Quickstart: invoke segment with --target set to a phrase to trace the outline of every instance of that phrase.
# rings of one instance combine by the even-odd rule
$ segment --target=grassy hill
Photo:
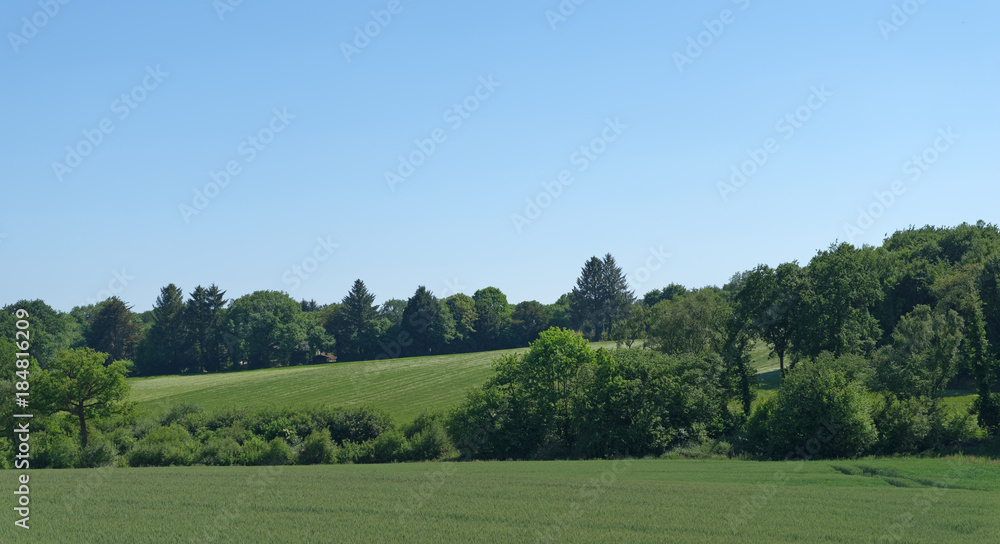
[[[129,379],[132,399],[138,403],[140,409],[159,416],[177,403],[190,402],[210,411],[225,407],[242,406],[348,405],[369,404],[388,410],[398,421],[408,421],[424,410],[445,410],[459,403],[469,389],[482,385],[492,374],[492,361],[502,354],[526,350],[522,348],[513,350],[294,367],[214,374]],[[760,398],[774,394],[780,382],[777,358],[768,358],[769,348],[759,343],[752,353],[752,364],[757,370]],[[955,409],[966,409],[975,397],[968,392],[946,391],[945,404]],[[615,348],[614,342],[592,343],[593,347]]]
[[[139,408],[160,415],[179,402],[194,403],[209,411],[224,407],[241,406],[342,405],[370,404],[387,410],[398,420],[410,420],[425,409],[438,410],[450,408],[462,400],[469,389],[483,384],[492,373],[492,361],[502,354],[520,350],[500,351],[294,367],[215,374],[130,379],[132,400],[138,402]]]
[[[794,463],[717,460],[672,460],[434,463],[265,467],[183,467],[136,469],[38,470],[31,473],[31,534],[8,522],[0,526],[0,542],[227,542],[635,542],[664,543],[906,542],[911,543],[1000,542],[1000,468],[994,462],[957,459],[893,459]],[[15,471],[2,471],[0,485],[15,490]]]

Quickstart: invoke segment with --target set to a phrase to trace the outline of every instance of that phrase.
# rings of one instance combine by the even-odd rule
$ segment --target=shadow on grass
[[[765,372],[761,372],[757,374],[757,383],[760,390],[776,390],[780,387],[781,379],[780,370],[776,370]]]

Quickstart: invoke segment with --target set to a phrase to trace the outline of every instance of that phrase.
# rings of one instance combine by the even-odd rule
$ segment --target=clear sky
[[[496,285],[514,302],[534,299],[549,304],[571,288],[587,258],[612,252],[640,294],[673,282],[694,286],[725,283],[737,270],[809,258],[838,239],[879,245],[885,234],[912,225],[1000,222],[1000,39],[996,31],[1000,3],[984,0],[898,0],[661,2],[657,1],[357,2],[176,1],[168,2],[9,0],[0,5],[2,95],[0,148],[0,304],[39,297],[62,311],[114,294],[144,312],[168,282],[186,290],[215,282],[233,297],[257,290],[284,290],[296,298],[336,303],[360,277],[381,300],[408,297],[422,284],[439,296]],[[859,207],[876,215],[859,219]]]

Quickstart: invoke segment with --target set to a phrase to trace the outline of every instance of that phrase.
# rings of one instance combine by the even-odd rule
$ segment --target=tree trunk
[[[77,413],[79,420],[80,425],[81,441],[82,448],[86,448],[88,443],[88,437],[86,423],[84,415],[84,407],[82,403],[78,407]]]
[[[786,372],[784,364],[784,353],[783,351],[778,353],[780,369],[781,377],[784,378],[786,374]]]

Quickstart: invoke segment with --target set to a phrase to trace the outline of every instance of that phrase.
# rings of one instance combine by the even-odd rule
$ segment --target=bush
[[[301,452],[299,456],[299,464],[309,465],[314,464],[325,464],[334,462],[336,454],[336,447],[333,443],[328,429],[323,429],[312,433],[304,440]]]
[[[876,411],[873,418],[878,437],[878,442],[875,448],[875,452],[883,455],[917,453],[927,448],[927,438],[931,431],[936,411],[930,399],[918,398],[900,399],[891,394],[883,396],[883,401]]]
[[[242,450],[240,445],[234,438],[214,436],[204,443],[201,447],[198,457],[198,463],[213,466],[230,466],[236,462]]]
[[[346,463],[350,464],[357,463],[363,463],[372,458],[373,454],[373,441],[361,443],[356,443],[349,440],[344,442],[336,452],[335,458],[337,463]]]
[[[41,432],[34,432],[32,436],[31,468],[74,468],[79,461],[80,447],[76,440],[64,434]]]
[[[434,460],[442,457],[449,453],[452,449],[451,443],[442,423],[438,420],[433,420],[427,425],[410,438],[407,459],[415,461]]]
[[[393,429],[385,432],[372,441],[370,456],[356,460],[355,462],[388,463],[407,460],[409,449],[409,445],[402,433],[398,430]]]
[[[262,460],[267,449],[267,443],[257,436],[253,436],[242,444],[241,450],[237,458],[237,463],[246,466],[258,466],[264,464]]]
[[[186,466],[192,464],[199,449],[199,445],[185,428],[177,424],[166,427],[162,427],[150,433],[139,441],[129,454],[128,459],[129,465],[133,467],[148,466]]]
[[[115,461],[118,453],[117,449],[113,443],[101,438],[95,438],[90,440],[87,446],[80,451],[79,459],[77,465],[78,468],[97,468],[115,464]]]
[[[767,420],[767,433],[771,458],[852,458],[864,455],[875,443],[877,438],[867,389],[862,385],[861,378],[853,369],[855,360],[844,361],[822,356],[811,362],[804,361],[787,374],[778,392],[773,409]]]
[[[186,427],[190,433],[194,433],[194,429],[185,424],[193,419],[192,416],[200,416],[198,427],[204,426],[207,422],[208,418],[204,416],[202,408],[192,403],[183,402],[173,406],[165,415],[160,418],[160,424],[165,427],[178,423]]]
[[[276,465],[284,465],[291,464],[293,460],[293,455],[291,449],[285,441],[278,436],[268,442],[264,442],[260,437],[255,436],[242,445],[243,446],[238,458],[239,464],[249,466]]]
[[[341,444],[347,441],[362,443],[376,438],[384,432],[395,428],[394,422],[389,414],[376,408],[362,406],[344,409],[336,412],[332,417],[329,423],[329,429],[333,440]]]

